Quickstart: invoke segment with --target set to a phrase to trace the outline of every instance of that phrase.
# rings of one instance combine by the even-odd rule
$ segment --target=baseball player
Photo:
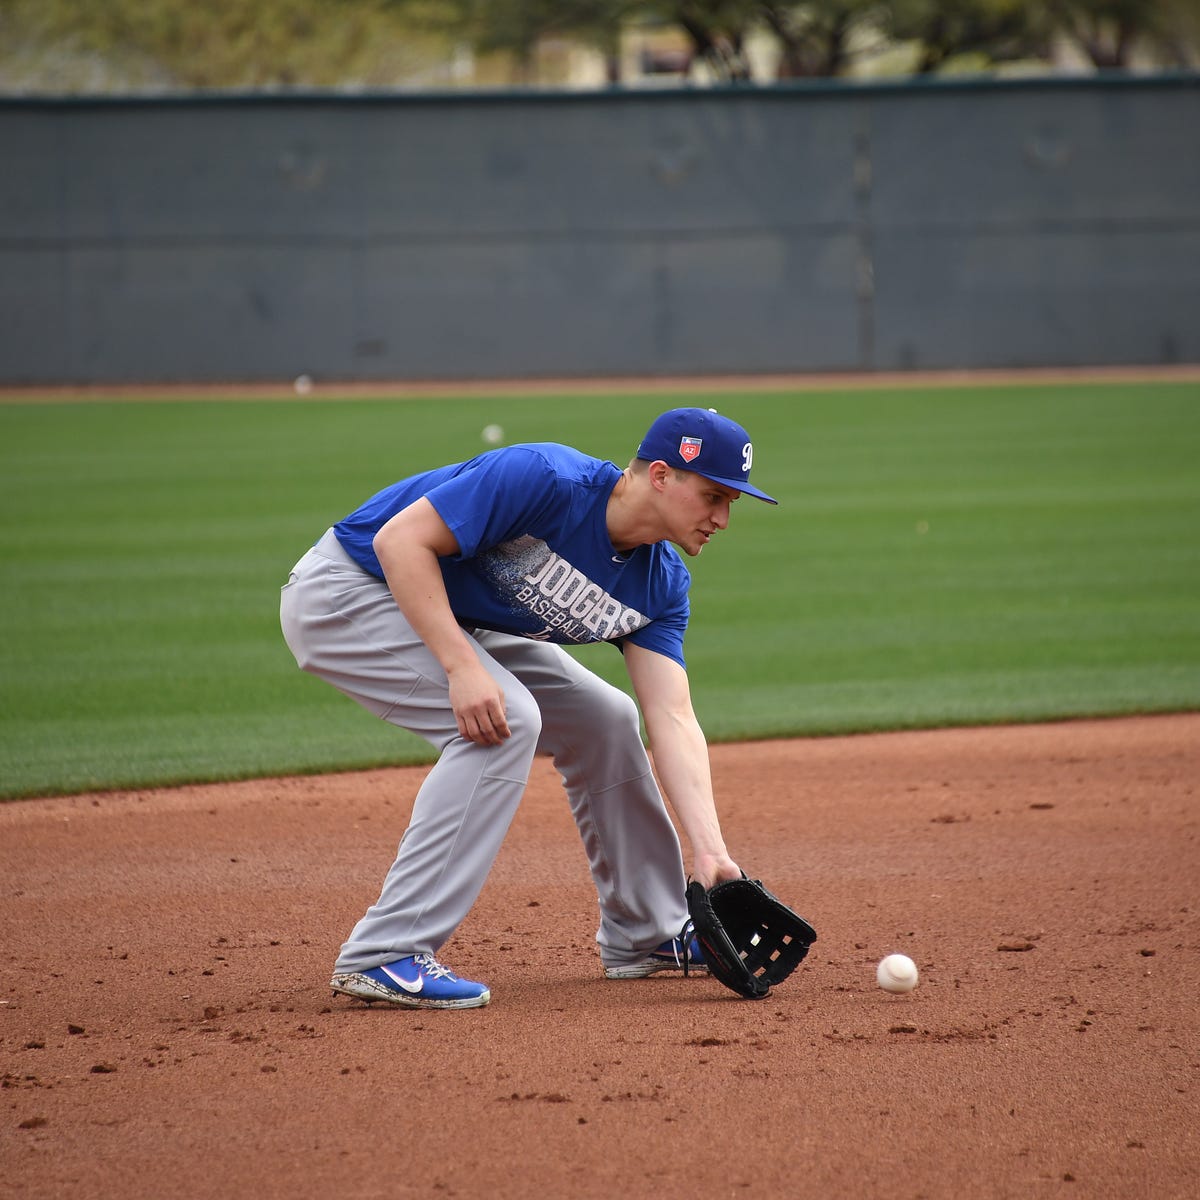
[[[599,897],[600,920],[596,938],[606,977],[630,980],[703,962],[688,927],[683,856],[639,731],[641,710],[658,777],[690,845],[693,877],[707,887],[741,875],[723,840],[712,791],[707,745],[692,708],[682,645],[689,617],[689,573],[674,546],[695,557],[729,522],[731,504],[742,494],[777,503],[750,483],[753,444],[742,426],[711,410],[682,407],[657,417],[625,470],[560,444],[534,443],[504,447],[396,482],[332,527],[296,565],[281,595],[281,625],[299,667],[323,678],[378,716],[427,739],[440,755],[415,797],[411,818],[380,894],[341,946],[330,987],[346,996],[416,1008],[471,1008],[489,1003],[487,985],[458,977],[435,956],[473,907],[521,799],[535,752],[550,753],[562,778]],[[567,653],[562,645],[609,641],[621,651],[636,700],[602,680]]]

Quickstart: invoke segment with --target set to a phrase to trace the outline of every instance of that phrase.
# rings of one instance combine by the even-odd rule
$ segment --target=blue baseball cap
[[[675,468],[696,473],[711,481],[753,496],[771,504],[778,504],[775,499],[750,484],[749,479],[753,456],[753,446],[745,428],[712,409],[680,408],[663,413],[655,420],[639,446],[635,457],[652,462],[660,460]]]

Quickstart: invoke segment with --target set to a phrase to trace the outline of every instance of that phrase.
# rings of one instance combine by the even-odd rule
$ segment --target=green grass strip
[[[745,498],[735,505],[731,528],[694,561],[693,618],[687,649],[697,710],[711,741],[1196,709],[1200,704],[1200,384],[1149,382],[732,393],[720,396],[592,394],[483,398],[151,401],[0,405],[0,571],[5,615],[0,650],[0,796],[11,797],[429,761],[426,745],[373,719],[324,684],[298,672],[278,632],[278,591],[291,565],[327,526],[396,477],[482,451],[481,428],[499,422],[508,440],[562,440],[625,464],[653,416],[672,405],[701,402],[735,415],[756,438],[755,481],[782,500],[778,510]],[[619,655],[605,645],[576,652],[605,677],[623,684]]]

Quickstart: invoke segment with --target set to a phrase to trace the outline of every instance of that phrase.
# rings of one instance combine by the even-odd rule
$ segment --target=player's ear
[[[650,463],[648,470],[648,477],[655,490],[659,492],[663,491],[671,474],[672,469],[664,460],[656,460]]]

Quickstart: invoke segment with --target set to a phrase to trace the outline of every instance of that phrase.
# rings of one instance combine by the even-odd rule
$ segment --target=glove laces
[[[690,917],[685,922],[678,936],[674,942],[675,955],[677,966],[681,966],[686,979],[689,975],[689,968],[692,957],[691,950],[694,931],[694,925]]]

